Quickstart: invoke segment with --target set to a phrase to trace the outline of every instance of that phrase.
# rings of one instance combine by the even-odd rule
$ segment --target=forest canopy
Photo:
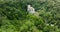
[[[60,32],[60,0],[0,0],[0,32]],[[29,4],[36,9],[34,10],[39,13],[39,17],[37,17],[28,13],[27,10],[27,5],[29,5]]]

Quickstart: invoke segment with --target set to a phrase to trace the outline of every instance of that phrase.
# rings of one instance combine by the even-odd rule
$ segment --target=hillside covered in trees
[[[60,0],[0,0],[0,32],[60,32]],[[39,17],[37,17],[34,15],[28,13],[27,10],[27,5],[29,4],[36,9],[34,10],[39,13]]]

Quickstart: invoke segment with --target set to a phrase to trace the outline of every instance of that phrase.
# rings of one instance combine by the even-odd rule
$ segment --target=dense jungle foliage
[[[60,0],[0,0],[0,32],[60,32]],[[39,13],[39,17],[37,17],[28,13],[27,10],[27,5],[29,4],[33,6],[31,7],[34,7],[37,13],[38,12]]]

